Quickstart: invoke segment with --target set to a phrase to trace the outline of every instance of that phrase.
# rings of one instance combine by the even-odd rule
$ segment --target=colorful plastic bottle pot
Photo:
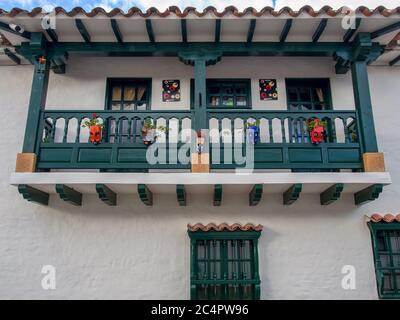
[[[255,125],[251,126],[250,126],[247,128],[248,132],[248,139],[249,143],[254,144],[256,144],[260,142],[260,130],[258,126],[253,126]]]
[[[89,138],[90,142],[96,145],[101,143],[102,139],[102,127],[100,126],[90,126],[89,129],[90,133],[90,137]]]
[[[324,140],[324,127],[320,125],[316,125],[311,131],[311,142],[314,144],[319,144],[323,142]]]

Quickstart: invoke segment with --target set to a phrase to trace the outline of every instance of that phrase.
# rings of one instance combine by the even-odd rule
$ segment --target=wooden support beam
[[[93,42],[89,43],[79,42],[68,42],[48,43],[48,47],[50,55],[59,55],[60,53],[71,52],[75,54],[95,54],[101,56],[107,56],[111,54],[114,56],[129,54],[135,56],[179,56],[180,53],[196,53],[219,52],[223,55],[230,56],[331,56],[336,52],[347,52],[351,53],[353,47],[351,43],[335,42],[319,42],[315,43],[309,42],[252,42],[251,47],[245,42],[190,42],[184,43],[180,41],[178,42],[158,42],[154,43],[146,42],[126,42],[122,43],[112,42]],[[18,49],[23,55],[30,55],[29,44],[23,42]]]
[[[5,47],[4,52],[8,57],[10,59],[15,63],[18,65],[22,64],[21,63],[21,59],[14,53],[10,50],[7,47],[6,49]]]
[[[400,29],[400,22],[395,22],[397,23],[394,23],[379,29],[374,31],[375,32],[371,32],[371,39],[375,39],[376,38]]]
[[[51,61],[51,68],[55,74],[65,74],[66,66],[68,58],[68,54],[64,54],[57,57],[54,57]]]
[[[360,26],[362,19],[360,18],[356,18],[354,28],[350,28],[348,29],[343,37],[343,42],[349,42],[349,41],[353,36],[356,32]]]
[[[2,30],[24,38],[30,40],[31,38],[31,33],[27,31],[20,32],[20,31],[15,30],[12,28],[11,28],[9,24],[5,23],[0,21],[0,30]]]
[[[372,106],[369,85],[367,65],[364,61],[356,61],[351,64],[352,78],[354,98],[359,117],[359,123],[358,127],[361,134],[361,138],[360,140],[362,144],[364,152],[378,152],[378,150]]]
[[[283,195],[283,204],[286,205],[290,205],[294,203],[299,197],[300,194],[302,190],[302,184],[295,184],[289,188]]]
[[[75,22],[75,24],[84,41],[87,43],[89,43],[91,42],[91,38],[89,33],[87,29],[81,19],[76,19]]]
[[[320,194],[320,204],[323,205],[328,205],[334,202],[339,199],[343,190],[344,186],[342,183],[337,183],[339,184],[334,184],[334,185],[330,187]]]
[[[147,206],[152,206],[153,204],[153,194],[145,184],[139,184],[137,188],[138,188],[138,194],[141,201]]]
[[[49,194],[40,190],[39,190],[27,185],[18,185],[18,190],[25,200],[39,204],[47,206],[49,201]]]
[[[117,196],[115,192],[114,192],[104,184],[96,184],[96,192],[97,192],[100,199],[101,200],[105,203],[110,206],[116,206],[117,202]]]
[[[186,206],[186,195],[185,186],[180,184],[181,185],[177,185],[176,188],[177,199],[179,204],[179,206]]]
[[[394,65],[400,61],[400,55],[398,55],[398,56],[389,62],[389,66],[393,66]]]
[[[221,28],[221,19],[216,19],[215,22],[215,42],[218,43],[220,42]]]
[[[354,200],[356,205],[360,205],[373,201],[378,198],[380,194],[383,190],[383,185],[381,184],[374,184],[354,194]]]
[[[194,93],[194,108],[196,116],[195,118],[194,125],[192,122],[192,128],[199,132],[203,129],[207,129],[207,115],[206,111],[207,106],[206,87],[206,59],[198,59],[194,61],[194,80],[195,84]]]
[[[187,38],[187,20],[185,19],[181,19],[181,30],[182,42],[186,43],[188,41]]]
[[[82,204],[82,194],[74,189],[62,184],[56,184],[56,191],[59,195],[61,199],[75,206],[81,206]]]
[[[249,195],[249,206],[257,206],[259,203],[262,197],[263,193],[263,184],[256,184],[252,189]]]
[[[153,31],[151,19],[146,19],[145,21],[147,33],[149,38],[149,41],[152,43],[156,42],[155,41],[154,31]]]
[[[23,147],[23,153],[36,153],[37,149],[37,140],[40,130],[40,123],[42,119],[42,112],[46,104],[47,92],[49,76],[50,64],[49,58],[44,62],[46,63],[42,64],[35,60],[34,63],[34,69],[30,100],[29,105]],[[41,34],[33,34],[31,42],[29,43],[29,47],[31,47],[35,54],[41,54],[45,55],[47,51],[43,51],[44,41],[44,36]]]
[[[119,43],[121,43],[123,42],[123,38],[122,34],[120,30],[116,19],[112,19],[110,20],[112,29],[115,36],[115,37]]]
[[[46,34],[50,37],[51,40],[56,43],[58,42],[58,36],[55,30],[51,28],[45,30]]]
[[[256,19],[251,19],[250,21],[249,28],[247,36],[247,43],[251,43],[253,39],[254,34],[256,26]]]
[[[222,185],[220,184],[218,184],[214,186],[214,192],[213,205],[216,206],[221,206],[222,198]]]
[[[318,42],[318,41],[325,29],[327,25],[328,19],[326,18],[322,18],[320,22],[312,37],[312,42]]]
[[[292,25],[293,19],[287,19],[282,31],[280,35],[280,42],[285,42],[286,39],[290,31]]]

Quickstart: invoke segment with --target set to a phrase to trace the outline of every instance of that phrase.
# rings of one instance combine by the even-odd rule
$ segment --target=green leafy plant
[[[161,126],[161,125],[157,127],[155,126],[152,119],[150,118],[146,118],[144,121],[142,129],[142,131],[146,132],[150,130],[157,130],[163,132],[168,132],[168,128],[164,126]]]
[[[327,121],[318,119],[319,118],[310,118],[312,119],[308,119],[307,124],[308,130],[311,131],[314,129],[317,123],[325,129],[327,128]]]
[[[150,118],[146,118],[143,123],[142,132],[143,139],[145,142],[145,144],[149,144],[149,140],[148,135],[152,130],[153,132],[150,136],[152,141],[156,141],[160,136],[160,132],[162,132],[166,133],[169,131],[167,127],[163,126],[155,126],[152,119]],[[150,144],[152,143],[151,141]]]
[[[88,127],[88,128],[94,126],[98,126],[102,128],[104,127],[104,125],[98,118],[96,113],[94,113],[93,112],[92,117],[90,120],[86,120],[82,126],[83,128]]]
[[[250,121],[246,122],[246,128],[253,127],[251,126],[255,126],[259,127],[260,125],[260,119],[258,119],[254,121]]]

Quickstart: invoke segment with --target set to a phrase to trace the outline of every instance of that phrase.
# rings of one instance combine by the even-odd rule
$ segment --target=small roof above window
[[[385,222],[387,223],[400,222],[400,214],[395,215],[393,214],[386,214],[382,216],[381,214],[375,213],[369,219],[369,221],[374,223]]]
[[[212,231],[256,231],[260,232],[263,230],[263,226],[259,224],[257,226],[253,224],[249,223],[244,225],[237,223],[230,225],[226,223],[223,223],[218,225],[214,223],[210,223],[206,225],[200,224],[202,223],[198,223],[194,225],[193,226],[189,224],[188,226],[188,230],[192,232],[203,231],[203,232]]]

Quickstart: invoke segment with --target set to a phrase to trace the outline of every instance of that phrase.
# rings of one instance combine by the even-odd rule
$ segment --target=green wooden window
[[[288,106],[288,110],[294,111],[327,110],[332,109],[331,95],[329,79],[286,79],[287,102]]]
[[[209,108],[251,108],[250,79],[207,79],[207,103]]]
[[[251,300],[260,299],[260,282],[258,266],[258,250],[257,248],[260,232],[250,231],[220,232],[209,231],[207,232],[199,231],[193,232],[189,231],[189,235],[191,239],[191,299],[198,300]]]
[[[376,276],[378,292],[381,299],[392,299],[390,298],[399,299],[400,297],[400,223],[395,222],[391,223],[382,222],[376,223],[370,222],[369,225],[371,232],[374,256]]]
[[[124,111],[145,110],[150,109],[151,91],[151,79],[108,79],[107,88],[106,109],[118,111]]]

